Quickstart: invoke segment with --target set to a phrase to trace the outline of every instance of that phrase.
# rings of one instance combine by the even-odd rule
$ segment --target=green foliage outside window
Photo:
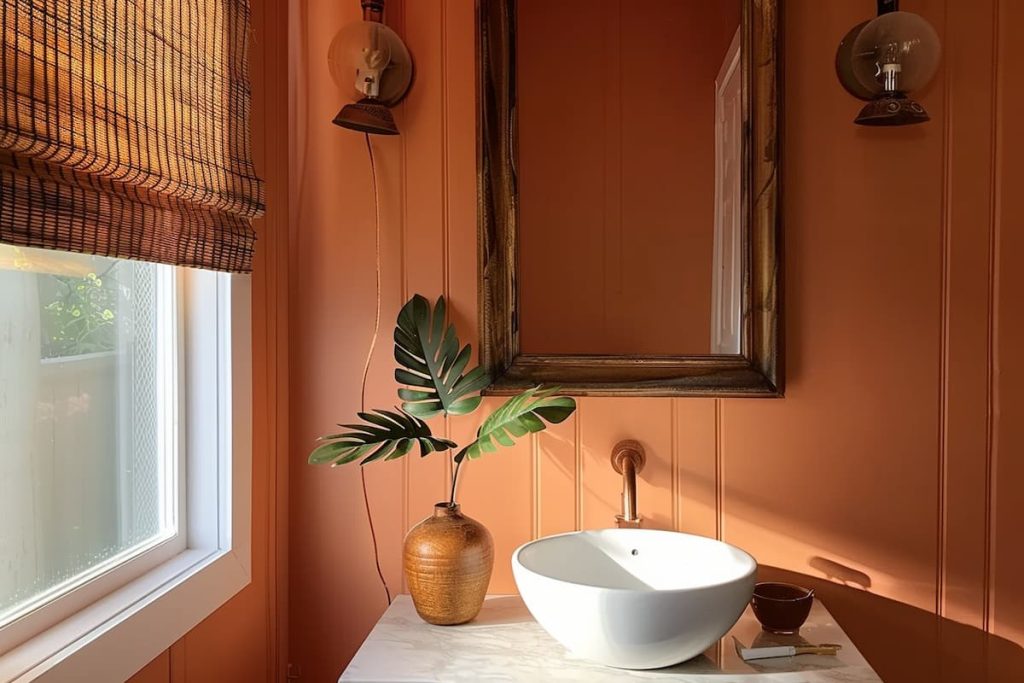
[[[111,351],[116,349],[116,316],[118,297],[118,288],[112,266],[101,274],[91,272],[82,277],[59,275],[39,275],[42,310],[41,349],[43,358],[53,358]]]

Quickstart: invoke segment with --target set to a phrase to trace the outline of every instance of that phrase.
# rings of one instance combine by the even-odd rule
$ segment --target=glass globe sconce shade
[[[929,82],[937,70],[941,54],[940,41],[934,28],[920,16],[909,12],[891,11],[853,27],[842,40],[836,53],[836,69],[840,82],[851,95],[868,101],[854,121],[860,125],[883,126],[908,125],[928,121],[929,117],[924,107],[908,95]]]

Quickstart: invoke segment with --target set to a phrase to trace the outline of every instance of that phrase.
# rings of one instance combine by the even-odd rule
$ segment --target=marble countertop
[[[482,681],[535,682],[558,681],[596,683],[658,680],[667,683],[759,683],[873,683],[881,680],[825,607],[817,599],[807,621],[798,636],[776,636],[763,631],[748,607],[733,629],[715,646],[693,660],[669,668],[647,671],[629,671],[605,667],[572,656],[536,623],[518,596],[489,596],[478,618],[466,625],[446,627],[429,625],[418,618],[409,595],[400,595],[386,611],[340,678],[340,683],[474,683]],[[801,644],[839,643],[843,646],[838,657],[810,655],[745,662],[738,656],[737,647]]]

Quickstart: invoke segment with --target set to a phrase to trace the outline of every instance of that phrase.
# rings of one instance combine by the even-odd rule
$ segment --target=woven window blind
[[[0,242],[236,272],[250,272],[255,235],[251,221],[263,212],[263,188],[252,167],[249,124],[250,90],[247,68],[249,9],[247,0],[0,0],[3,39],[0,62]]]

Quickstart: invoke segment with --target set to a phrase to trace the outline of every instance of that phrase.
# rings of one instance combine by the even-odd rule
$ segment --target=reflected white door
[[[740,33],[738,28],[716,79],[715,143],[715,197],[711,337],[711,354],[740,354],[742,275],[742,237],[743,225],[742,202],[742,174],[743,128]]]

